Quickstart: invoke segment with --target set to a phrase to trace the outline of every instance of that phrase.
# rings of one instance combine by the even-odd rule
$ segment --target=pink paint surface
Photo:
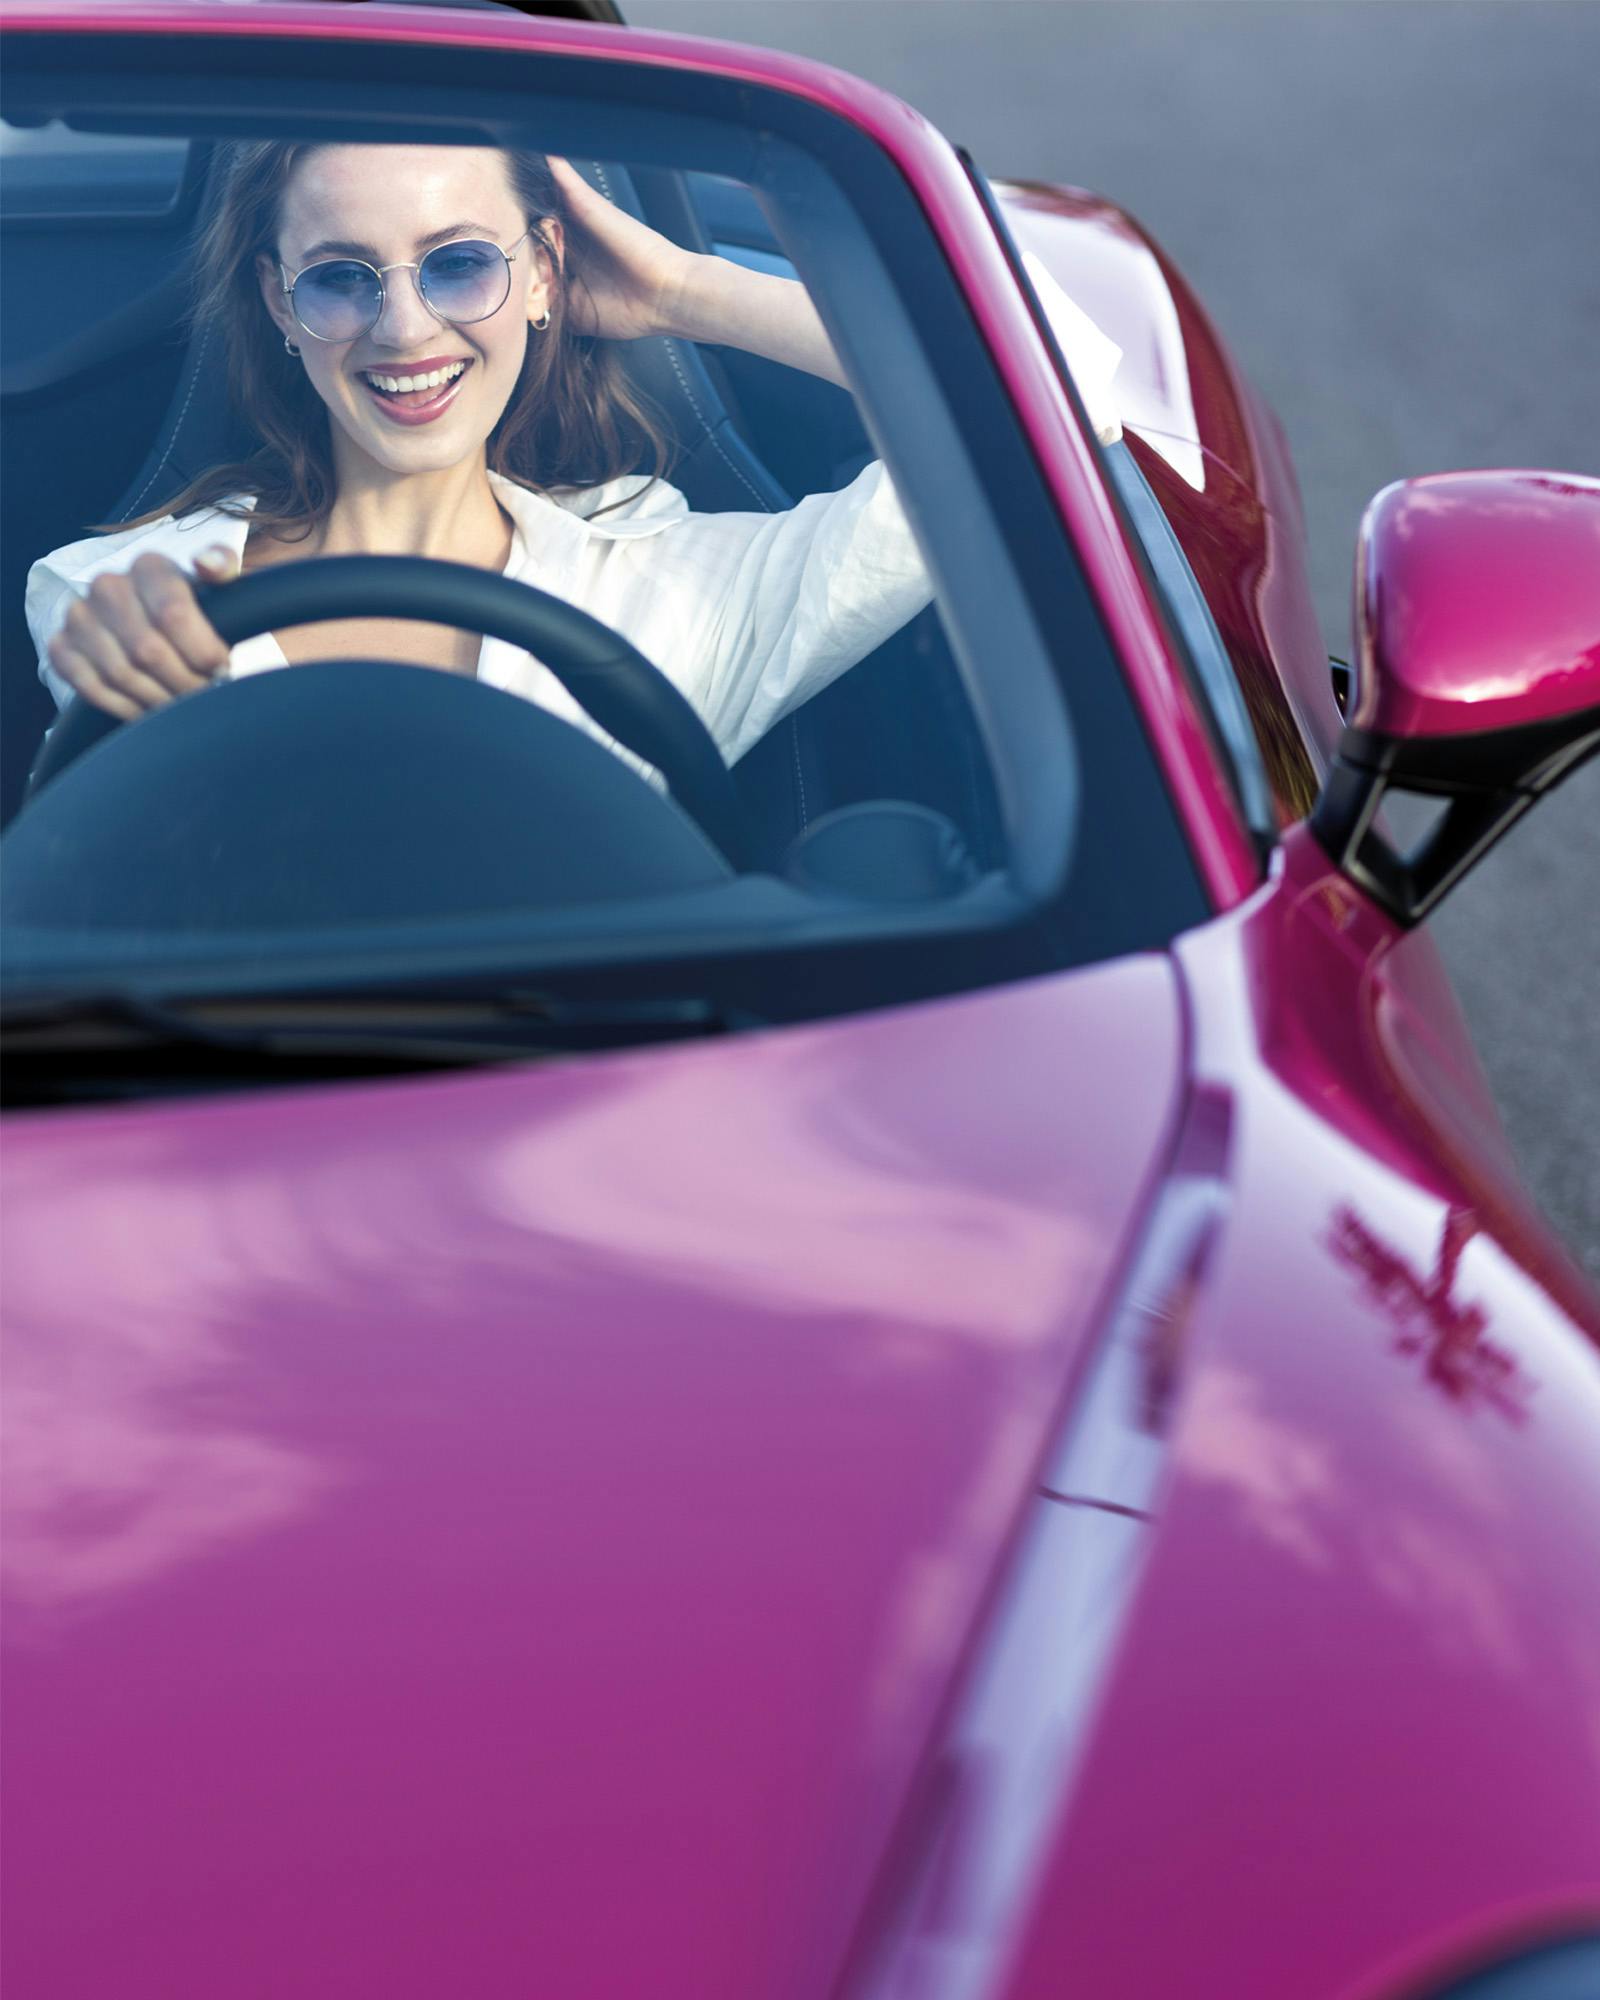
[[[1388,970],[1397,934],[1296,829],[1257,899],[1177,943],[1193,1040],[1187,1108],[1140,1252],[1097,1352],[1127,1341],[1120,1393],[1107,1402],[1085,1386],[1017,1538],[976,1660],[879,1881],[893,1884],[859,1943],[851,2000],[1050,2000],[1078,1991],[1106,2000],[1179,1993],[1250,2000],[1387,2000],[1440,1990],[1466,1968],[1600,1923],[1600,1308],[1463,1114],[1451,1059]],[[1104,1644],[1103,1665],[1086,1683],[1083,1656]],[[1163,1214],[1204,1222],[1164,1234]]]
[[[1358,666],[1353,726],[1390,736],[1452,736],[1527,725],[1600,707],[1600,479],[1551,472],[1499,471],[1437,474],[1389,486],[1372,501],[1362,527],[1362,565],[1357,578]]]
[[[1153,958],[927,1008],[704,1047],[446,1081],[12,1120],[5,1145],[5,1986],[31,2000],[313,1993],[778,1996],[826,1991],[1145,1192],[1172,1116],[1181,1041],[1171,967]]]
[[[1404,938],[1294,831],[1250,900],[1153,958],[851,1022],[525,1072],[10,1120],[4,1154],[5,1983],[30,1999],[334,1992],[807,1997],[835,1991],[840,1966],[905,1972],[894,2000],[941,2000],[979,1962],[1009,2000],[1223,1993],[1233,2000],[1375,2000],[1510,1942],[1600,1917],[1600,1312],[1515,1187],[1426,937]],[[814,65],[666,37],[370,8],[134,6],[14,9],[9,24],[446,39],[702,68],[803,94],[870,130],[900,163],[967,286],[1092,576],[1220,904],[1237,900],[1254,874],[1083,440],[957,160],[906,106]],[[1006,1824],[984,1854],[983,1771],[954,1769],[952,1719],[1016,1606],[1015,1552],[1028,1538],[1101,1329],[1125,1303],[1126,1257],[1185,1153],[1207,1128],[1218,1218],[1123,1424],[1163,1457],[1153,1506],[1117,1517],[1088,1480],[1082,1516],[1138,1544],[1136,1584],[1035,1839]],[[980,1867],[1017,1883],[1017,1924],[996,1943],[963,1930]],[[1220,466],[1228,411],[1200,374],[1195,427]],[[925,1955],[897,1962],[905,1891],[925,1887]],[[1255,630],[1288,644],[1294,607],[1255,598]],[[1291,517],[1283,466],[1248,487]],[[1078,1631],[1029,1665],[1066,1677]]]
[[[311,0],[237,8],[155,3],[151,0],[55,0],[47,7],[26,2],[7,12],[7,31],[202,33],[443,44],[525,54],[562,53],[728,77],[802,97],[859,127],[878,143],[903,172],[964,289],[1085,569],[1170,788],[1185,817],[1200,873],[1216,906],[1229,906],[1256,886],[1260,871],[1250,840],[1142,575],[1141,559],[1131,546],[1052,358],[1040,340],[1001,245],[954,149],[911,107],[882,90],[824,65],[770,51],[658,33],[442,9],[318,6]]]
[[[1100,2000],[1182,1991],[1244,2000],[1391,1995],[1522,1942],[1600,1922],[1600,1306],[1461,1118],[1446,1065],[1416,1060],[1430,1032],[1384,975],[1385,925],[1298,832],[1289,837],[1280,886],[1181,943],[1178,955],[1195,1020],[1197,1080],[1231,1105],[1228,1225],[1187,1329],[1163,1490],[1138,1599],[1082,1772],[1058,1824],[1006,2000],[1044,2000],[1077,1979]]]
[[[1308,742],[1326,764],[1342,728],[1311,596],[1298,491],[1273,419],[1256,398],[1195,294],[1156,243],[1123,209],[1083,190],[1003,183],[998,190],[1019,245],[1038,256],[1059,284],[1124,351],[1114,382],[1125,435],[1198,580],[1227,647],[1284,823],[1309,812],[1320,778]]]

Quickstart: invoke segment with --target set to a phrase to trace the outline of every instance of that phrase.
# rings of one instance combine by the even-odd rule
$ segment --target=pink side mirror
[[[1546,471],[1444,473],[1397,483],[1376,495],[1363,518],[1358,545],[1355,614],[1356,666],[1351,711],[1311,825],[1342,870],[1406,925],[1418,922],[1535,800],[1600,748],[1600,480]],[[1428,838],[1414,853],[1399,854],[1373,820],[1389,790],[1430,794],[1450,801]]]

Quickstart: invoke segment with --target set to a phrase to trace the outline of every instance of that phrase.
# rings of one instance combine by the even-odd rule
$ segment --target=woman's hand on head
[[[724,256],[686,252],[598,195],[565,161],[550,155],[550,166],[567,199],[572,230],[582,241],[582,276],[568,293],[572,330],[622,340],[660,332],[693,341],[731,346],[804,371],[848,389],[851,385],[806,288],[796,280],[747,269]]]
[[[551,155],[549,163],[568,205],[570,231],[579,239],[581,276],[568,293],[568,324],[575,333],[617,340],[631,340],[676,329],[675,302],[702,260],[623,211],[595,191],[564,159]]]
[[[121,719],[129,721],[210,684],[228,662],[228,647],[200,611],[191,578],[169,559],[149,553],[138,558],[126,574],[100,575],[73,605],[46,650],[51,666],[81,697]],[[227,581],[238,573],[239,560],[225,549],[213,549],[196,559],[195,574],[206,585]]]

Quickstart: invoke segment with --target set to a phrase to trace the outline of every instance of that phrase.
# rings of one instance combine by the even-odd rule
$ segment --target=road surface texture
[[[903,95],[994,174],[1072,182],[1111,196],[1148,225],[1197,287],[1241,361],[1284,419],[1306,494],[1316,600],[1330,651],[1348,654],[1351,560],[1364,502],[1395,477],[1466,466],[1537,466],[1600,474],[1600,5],[1582,0],[984,0],[621,0],[629,23],[763,44],[833,62]],[[1540,805],[1433,918],[1517,1155],[1537,1197],[1589,1272],[1600,1281],[1600,761]]]

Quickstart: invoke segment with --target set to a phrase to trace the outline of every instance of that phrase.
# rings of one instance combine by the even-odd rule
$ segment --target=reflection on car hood
[[[8,1958],[34,2000],[114,1988],[129,2000],[293,1992],[790,1995],[828,1991],[887,1839],[1171,1127],[1181,1038],[1170,968],[1148,958],[892,1014],[530,1070],[12,1121],[6,1153],[6,1603]]]

